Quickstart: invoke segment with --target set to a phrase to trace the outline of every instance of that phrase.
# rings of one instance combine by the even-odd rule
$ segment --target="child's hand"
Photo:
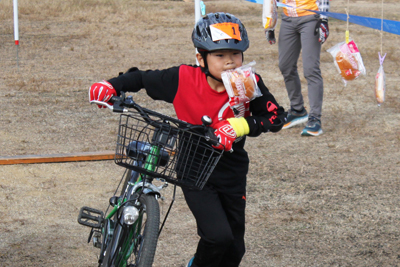
[[[214,133],[218,138],[220,145],[218,146],[213,146],[214,148],[227,151],[231,151],[232,149],[233,142],[234,142],[237,136],[237,135],[235,131],[229,122],[225,120],[219,122],[214,126],[215,130]]]
[[[262,118],[261,123],[261,124],[263,128],[263,132],[267,132],[269,131],[273,132],[277,132],[281,130],[283,126],[286,121],[286,115],[274,115],[268,119],[266,118]]]
[[[95,83],[89,88],[89,102],[95,100],[104,102],[108,102],[111,98],[112,96],[116,96],[117,95],[116,91],[111,84],[104,80],[103,81]],[[104,106],[98,105],[99,108],[107,108]],[[108,104],[112,105],[112,102]]]

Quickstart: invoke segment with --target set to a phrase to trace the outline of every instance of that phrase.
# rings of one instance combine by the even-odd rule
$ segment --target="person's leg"
[[[297,24],[296,22],[298,18],[291,18],[286,16],[282,13],[282,19],[280,29],[278,42],[279,54],[279,68],[283,76],[290,103],[291,108],[300,111],[304,106],[303,97],[301,93],[301,84],[300,79],[298,74],[297,65],[298,59],[300,54],[301,46],[300,34],[297,29]]]
[[[238,267],[245,253],[245,244],[244,240],[245,230],[245,209],[246,205],[245,192],[245,185],[237,189],[239,189],[238,193],[229,195],[225,194],[220,196],[221,201],[226,213],[234,238],[234,240],[230,246],[224,254],[219,267]]]
[[[319,35],[314,34],[315,27],[318,20],[318,18],[314,16],[305,17],[300,30],[301,34],[302,50],[302,59],[303,63],[304,75],[307,81],[308,85],[308,96],[310,105],[309,118],[315,117],[319,120],[321,119],[321,115],[323,99],[323,81],[320,68],[320,62],[321,44],[318,40]]]
[[[211,186],[207,185],[201,191],[182,188],[186,201],[196,220],[198,233],[200,238],[192,266],[197,267],[218,267],[226,250],[229,248],[233,241],[234,237],[224,209],[220,201],[218,192]]]

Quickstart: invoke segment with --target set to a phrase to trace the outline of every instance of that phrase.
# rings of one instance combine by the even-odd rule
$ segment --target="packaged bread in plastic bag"
[[[361,55],[355,42],[351,40],[349,43],[343,42],[339,43],[327,50],[333,57],[336,66],[340,74],[345,85],[347,85],[347,82],[353,80],[357,78],[361,75],[366,75],[366,71]]]
[[[380,66],[377,73],[375,77],[375,96],[379,107],[383,103],[385,99],[386,84],[385,83],[385,73],[383,67],[383,62],[385,58],[386,54],[382,58],[379,52]]]
[[[264,0],[263,3],[263,11],[262,18],[264,29],[265,30],[274,30],[277,22],[278,17],[277,8],[277,1],[275,0]]]
[[[235,69],[222,72],[221,76],[229,97],[229,103],[232,109],[244,103],[246,103],[262,95],[257,83],[253,66],[256,65],[254,61],[246,65],[239,67]]]

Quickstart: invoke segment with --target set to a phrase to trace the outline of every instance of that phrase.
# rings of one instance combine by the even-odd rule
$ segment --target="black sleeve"
[[[261,77],[257,75],[259,77],[258,86],[262,94],[262,96],[250,101],[250,106],[251,116],[245,118],[249,125],[250,131],[248,135],[254,137],[259,135],[263,132],[267,132],[270,131],[275,132],[279,131],[282,127],[285,121],[286,114],[283,107],[279,106],[273,95],[270,93],[268,89],[263,82]]]
[[[142,71],[135,67],[128,70],[127,72],[107,81],[111,83],[119,95],[121,91],[122,92],[137,92],[142,89],[145,89],[147,93],[152,99],[157,100],[163,100],[167,102],[172,103],[177,92],[179,83],[179,67],[174,67],[162,70],[152,70]]]

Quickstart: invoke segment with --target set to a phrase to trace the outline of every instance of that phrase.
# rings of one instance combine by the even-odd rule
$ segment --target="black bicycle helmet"
[[[206,15],[197,22],[192,33],[192,40],[194,45],[199,51],[204,50],[210,52],[223,49],[228,49],[237,50],[243,52],[247,50],[249,46],[249,41],[246,29],[239,19],[228,13],[219,12],[217,13],[211,13]]]

